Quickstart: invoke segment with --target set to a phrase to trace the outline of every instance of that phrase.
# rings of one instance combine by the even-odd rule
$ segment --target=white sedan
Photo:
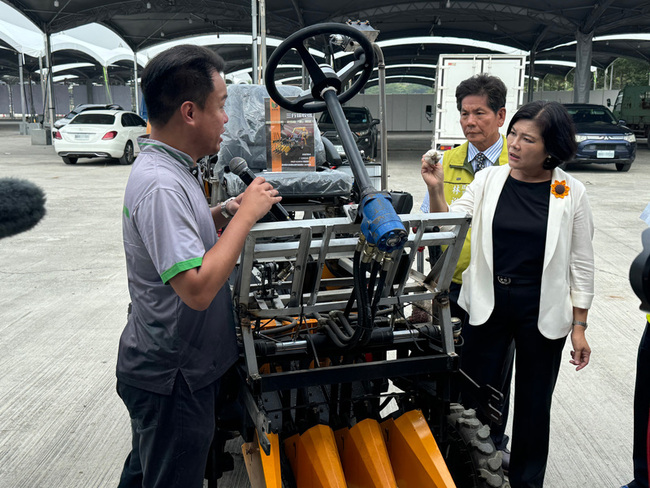
[[[135,113],[121,110],[94,110],[81,113],[75,117],[65,126],[53,131],[53,142],[55,151],[63,160],[67,164],[75,164],[79,158],[90,158],[101,157],[118,159],[121,164],[128,165],[132,164],[139,149],[137,138],[146,134],[147,130],[147,123]]]

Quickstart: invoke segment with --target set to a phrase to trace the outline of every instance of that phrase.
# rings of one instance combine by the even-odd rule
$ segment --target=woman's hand
[[[576,372],[587,366],[590,360],[591,350],[585,337],[585,328],[579,325],[574,325],[571,335],[571,339],[573,348],[571,352],[571,358],[570,363],[576,366]]]

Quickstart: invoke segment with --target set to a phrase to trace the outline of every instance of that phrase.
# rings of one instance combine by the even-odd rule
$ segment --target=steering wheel
[[[285,39],[276,49],[268,59],[265,76],[265,84],[271,98],[282,107],[293,112],[306,113],[322,112],[327,108],[321,94],[324,88],[331,87],[336,88],[337,98],[341,104],[351,99],[364,87],[372,72],[374,64],[374,52],[370,42],[361,31],[345,24],[333,23],[323,23],[304,28]],[[359,47],[354,52],[354,62],[339,73],[334,73],[330,66],[320,67],[303,43],[306,39],[323,34],[338,34],[349,37],[358,43]],[[297,51],[313,82],[311,92],[290,100],[282,96],[277,89],[275,82],[275,73],[281,59],[293,48]],[[359,72],[361,76],[345,91],[341,92],[341,88]]]

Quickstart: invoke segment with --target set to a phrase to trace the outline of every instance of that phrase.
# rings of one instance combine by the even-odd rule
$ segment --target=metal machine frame
[[[470,222],[469,216],[450,213],[434,215],[413,214],[400,216],[407,227],[414,229],[403,249],[393,252],[386,261],[387,281],[392,284],[386,287],[379,303],[380,308],[389,309],[390,329],[381,342],[383,347],[394,348],[400,344],[426,342],[431,353],[422,356],[316,368],[294,371],[260,373],[260,364],[282,356],[318,354],[312,341],[296,337],[278,341],[266,341],[261,338],[259,323],[283,316],[307,317],[315,312],[324,314],[334,310],[343,310],[352,291],[352,278],[317,278],[309,284],[310,291],[304,293],[307,261],[314,262],[320,273],[328,261],[336,261],[341,267],[350,269],[350,260],[359,240],[360,226],[347,218],[305,220],[282,223],[265,223],[256,225],[247,238],[240,264],[238,281],[234,289],[245,362],[245,378],[244,401],[249,415],[255,425],[262,448],[269,449],[267,433],[280,431],[276,416],[265,408],[261,396],[274,391],[330,384],[341,381],[342,376],[348,382],[373,379],[458,371],[458,358],[454,349],[453,331],[447,296],[449,286]],[[412,302],[433,300],[436,305],[434,313],[438,318],[439,344],[434,344],[427,336],[432,333],[429,327],[423,330],[404,322],[398,324],[403,307]],[[293,270],[290,279],[280,284],[285,291],[273,296],[260,295],[261,284],[252,282],[257,266],[279,260],[290,262]],[[446,251],[426,276],[412,268],[420,246],[447,245]],[[410,271],[396,280],[398,265]],[[264,354],[260,354],[260,342],[271,342]],[[426,232],[436,226],[445,230],[439,232]],[[332,346],[323,340],[323,348],[331,350]]]

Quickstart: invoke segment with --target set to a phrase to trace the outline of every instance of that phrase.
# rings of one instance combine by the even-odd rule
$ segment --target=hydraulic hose
[[[346,344],[351,340],[352,335],[347,335],[342,331],[340,327],[333,319],[330,318],[325,320],[325,325],[331,328],[331,329],[336,335],[338,339],[342,342]]]
[[[378,309],[379,302],[383,293],[388,274],[388,270],[382,270],[377,287],[375,291],[371,307],[373,323]]]
[[[374,295],[374,290],[377,279],[381,265],[379,261],[373,260],[370,276],[368,283],[368,296],[371,297]]]
[[[332,342],[339,348],[344,349],[348,347],[346,343],[341,342],[335,331],[341,332],[336,325],[329,321],[325,321],[322,325],[327,335]]]
[[[337,319],[343,326],[345,330],[350,336],[353,335],[354,331],[353,327],[350,324],[347,318],[342,312],[338,310],[333,310],[335,311],[330,312],[330,315]]]
[[[346,317],[349,317],[353,306],[358,297],[359,290],[361,285],[359,280],[359,276],[358,272],[361,260],[361,249],[356,249],[353,258],[353,275],[354,293],[352,293],[349,299],[345,309],[345,313]]]
[[[367,281],[366,277],[370,267],[370,263],[364,263],[362,260],[360,267],[360,271],[361,289],[359,295],[362,303],[358,303],[359,317],[358,327],[361,331],[359,342],[363,345],[367,344],[370,338],[370,334],[372,330],[372,315],[370,307],[370,300]],[[363,310],[363,314],[360,314],[361,310]]]

